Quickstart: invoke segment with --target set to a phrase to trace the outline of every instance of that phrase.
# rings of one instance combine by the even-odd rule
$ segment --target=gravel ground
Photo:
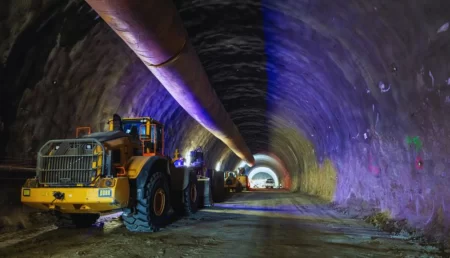
[[[95,227],[87,229],[57,229],[52,226],[21,230],[0,235],[0,257],[65,257],[191,257],[320,257],[448,257],[435,247],[422,245],[404,237],[392,235],[381,231],[361,220],[351,218],[334,210],[325,202],[310,196],[286,192],[282,190],[246,192],[232,195],[226,202],[218,204],[213,208],[200,211],[194,217],[177,220],[168,227],[156,233],[129,233],[122,225],[116,214],[102,217]]]

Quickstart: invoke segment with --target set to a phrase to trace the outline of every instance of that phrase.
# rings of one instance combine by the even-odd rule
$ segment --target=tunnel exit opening
[[[249,182],[251,188],[265,188],[266,184],[266,180],[272,178],[274,181],[274,188],[279,188],[280,186],[280,181],[278,176],[271,168],[267,167],[260,166],[252,169],[248,175]]]
[[[280,183],[283,188],[290,189],[291,185],[291,177],[283,161],[276,156],[275,154],[271,153],[259,153],[254,155],[255,160],[256,162],[254,167],[250,167],[246,165],[245,161],[240,161],[235,168],[236,171],[240,168],[244,168],[245,173],[248,177],[251,185],[252,177],[259,173],[266,173],[270,175],[274,179],[274,183],[275,187],[279,187]]]

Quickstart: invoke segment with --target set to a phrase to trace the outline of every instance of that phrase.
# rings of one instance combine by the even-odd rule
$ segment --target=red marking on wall
[[[369,164],[368,169],[370,173],[376,176],[380,174],[380,170],[381,171],[379,167],[375,165],[373,161],[372,155],[373,154],[369,153]]]
[[[417,156],[415,162],[416,169],[423,169],[423,165],[424,165],[423,159],[419,156]]]

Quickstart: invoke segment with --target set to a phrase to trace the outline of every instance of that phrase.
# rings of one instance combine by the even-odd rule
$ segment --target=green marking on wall
[[[414,145],[417,152],[419,152],[422,148],[423,145],[419,137],[420,136],[409,137],[411,136],[406,136],[405,141],[406,144],[410,145]]]

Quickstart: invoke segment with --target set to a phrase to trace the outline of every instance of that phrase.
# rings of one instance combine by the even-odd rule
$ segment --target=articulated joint
[[[185,48],[187,44],[187,38],[185,38],[185,39],[182,46],[181,47],[174,55],[167,60],[159,64],[152,64],[144,61],[144,62],[147,66],[152,67],[158,68],[166,66],[172,63],[178,59]]]

